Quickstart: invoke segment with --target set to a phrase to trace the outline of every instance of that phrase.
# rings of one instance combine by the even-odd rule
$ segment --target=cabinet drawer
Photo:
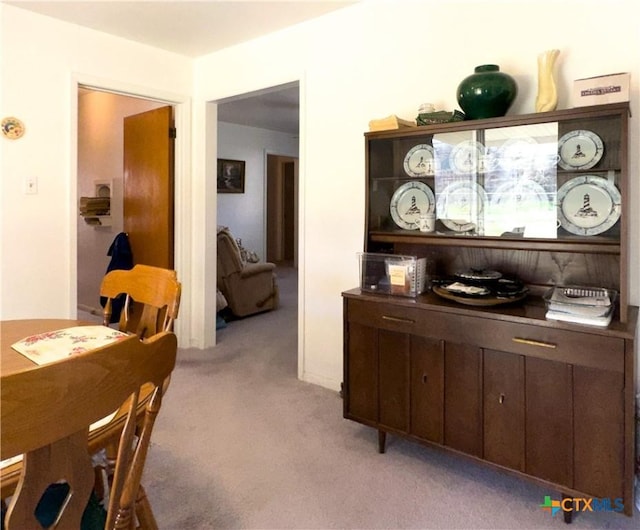
[[[577,365],[623,373],[624,369],[624,340],[590,333],[586,330],[582,332],[564,330],[532,325],[514,323],[510,322],[500,322],[483,320],[482,328],[477,330],[477,343],[480,347],[504,351]]]
[[[373,303],[365,301],[355,300],[348,300],[348,321],[357,323],[377,328],[404,333],[417,334],[421,327],[422,311],[417,308],[412,308],[383,303]]]

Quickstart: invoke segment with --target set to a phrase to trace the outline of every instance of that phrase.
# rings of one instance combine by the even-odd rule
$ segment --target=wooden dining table
[[[0,378],[14,373],[32,369],[36,369],[40,366],[12,348],[13,344],[27,337],[38,334],[77,326],[88,325],[94,325],[95,323],[80,320],[66,319],[27,319],[23,320],[12,320],[0,321],[0,344],[1,348],[0,357]]]
[[[91,326],[97,323],[80,320],[68,319],[25,319],[0,321],[0,386],[2,383],[1,379],[9,375],[30,370],[37,370],[40,366],[11,347],[13,344],[33,335],[79,326]],[[22,465],[21,460],[0,469],[1,492],[0,498],[4,499],[13,494],[18,482]],[[89,442],[90,449],[98,449],[104,446],[106,440],[114,436],[113,424],[118,425],[120,418],[124,419],[124,411],[118,413],[109,427],[94,430],[90,433]]]

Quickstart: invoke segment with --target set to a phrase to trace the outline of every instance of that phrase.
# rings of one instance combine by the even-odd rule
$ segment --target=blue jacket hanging
[[[134,265],[133,260],[133,255],[128,236],[125,232],[121,232],[115,238],[109,248],[107,254],[111,259],[106,271],[106,273],[118,269],[127,270],[132,269]],[[124,305],[124,301],[126,296],[122,294],[112,300],[112,311],[110,323],[115,323],[119,321],[121,312]],[[100,297],[100,303],[102,307],[106,307],[107,297]]]

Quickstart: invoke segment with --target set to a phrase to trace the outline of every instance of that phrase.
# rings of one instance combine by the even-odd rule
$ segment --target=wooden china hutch
[[[520,279],[528,291],[523,300],[493,305],[469,305],[438,296],[430,289],[414,297],[380,294],[361,287],[344,292],[344,417],[378,429],[379,452],[384,452],[387,433],[449,450],[532,480],[566,497],[593,497],[623,500],[625,514],[632,516],[635,455],[635,380],[634,353],[638,308],[629,304],[629,244],[628,103],[620,103],[516,116],[447,123],[365,134],[366,182],[365,253],[426,257],[429,278],[446,277],[465,270],[494,270]],[[618,292],[613,318],[609,326],[594,326],[548,319],[543,295],[553,287],[570,285],[598,287]],[[436,213],[435,231],[422,233],[407,212],[416,207]]]

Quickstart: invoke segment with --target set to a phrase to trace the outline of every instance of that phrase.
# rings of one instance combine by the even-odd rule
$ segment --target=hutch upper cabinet
[[[635,385],[634,353],[638,308],[629,305],[628,194],[628,103],[369,133],[365,134],[366,184],[365,252],[426,257],[429,276],[446,276],[472,269],[496,270],[524,281],[529,291],[524,301],[496,306],[462,305],[428,291],[416,297],[387,296],[353,289],[344,293],[344,416],[377,429],[382,452],[387,432],[443,447],[527,477],[567,495],[621,499],[626,513],[632,515],[634,463],[634,407]],[[611,289],[619,293],[615,314],[608,328],[547,320],[542,294],[554,285],[581,285]],[[419,216],[428,213],[436,214],[435,230],[427,233],[418,229]]]

